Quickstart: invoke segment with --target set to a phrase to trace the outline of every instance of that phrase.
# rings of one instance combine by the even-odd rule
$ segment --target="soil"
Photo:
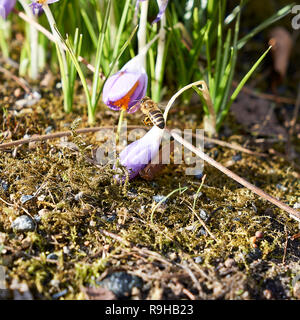
[[[42,97],[36,104],[20,108],[15,102],[25,97],[17,84],[0,73],[0,99],[3,110],[0,116],[2,143],[30,136],[72,130],[73,136],[27,144],[1,150],[0,165],[0,263],[5,268],[7,290],[0,290],[1,299],[91,299],[95,298],[110,299],[299,299],[300,252],[299,223],[290,218],[288,214],[260,198],[207,164],[204,169],[205,176],[185,176],[185,165],[168,165],[150,182],[140,177],[121,185],[114,180],[115,171],[108,165],[102,166],[90,161],[94,149],[101,145],[96,134],[76,134],[74,128],[88,127],[84,104],[84,97],[78,87],[73,114],[66,115],[63,111],[61,91],[56,86],[58,80],[53,77],[53,87],[37,87]],[[300,133],[297,125],[294,139],[290,143],[294,156],[288,159],[272,154],[261,157],[238,152],[233,149],[207,143],[205,150],[209,155],[252,183],[289,205],[297,207],[300,202],[299,160],[300,146],[296,136]],[[287,130],[271,111],[271,102],[258,98],[245,112],[254,113],[256,108],[261,108],[259,117],[244,124],[239,117],[242,107],[251,97],[243,94],[233,107],[233,112],[224,125],[219,138],[228,142],[237,143],[257,152],[267,152],[271,148],[286,156]],[[178,106],[170,115],[170,127],[189,128],[199,126],[203,118],[198,105],[186,107]],[[100,105],[96,126],[116,125],[118,113]],[[31,219],[32,230],[17,231],[12,224],[16,218],[25,215]],[[253,126],[261,127],[266,115],[261,110],[269,110],[271,122],[260,132],[253,133]],[[142,114],[127,115],[128,123],[141,125]],[[165,202],[157,206],[157,200],[172,193]],[[181,193],[172,191],[186,187]]]

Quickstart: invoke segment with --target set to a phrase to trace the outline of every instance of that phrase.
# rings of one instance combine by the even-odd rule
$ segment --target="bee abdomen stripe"
[[[160,115],[162,115],[162,113],[158,110],[151,112],[151,115],[155,116]]]

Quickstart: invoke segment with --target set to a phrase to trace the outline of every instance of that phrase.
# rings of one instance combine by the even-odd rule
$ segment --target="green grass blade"
[[[272,47],[273,46],[269,46],[269,47],[261,56],[252,67],[248,72],[243,78],[231,96],[231,97],[226,107],[227,110],[230,110],[229,109],[239,93],[245,84],[259,65],[264,58],[270,50]]]
[[[95,48],[97,47],[97,38],[96,33],[93,26],[91,21],[85,9],[81,9],[80,12],[87,29],[92,41]]]
[[[104,40],[107,28],[111,7],[111,0],[108,0],[108,4],[106,10],[104,20],[99,37],[97,45],[96,61],[95,70],[93,77],[93,83],[92,87],[91,100],[92,108],[95,109],[97,105],[98,101],[97,96],[98,98],[97,92],[99,85],[99,76],[101,64],[103,47]]]

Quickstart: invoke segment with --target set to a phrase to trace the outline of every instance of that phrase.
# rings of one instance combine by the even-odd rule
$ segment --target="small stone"
[[[236,263],[234,259],[233,258],[229,258],[225,260],[224,265],[226,268],[230,268],[234,266]]]
[[[14,95],[17,99],[18,98],[21,96],[22,92],[23,91],[19,88],[18,88],[14,90]]]
[[[95,227],[96,225],[96,221],[92,220],[91,220],[89,224],[91,227]]]
[[[233,156],[232,159],[234,162],[240,161],[242,159],[242,155],[241,154],[237,154]]]
[[[53,295],[52,294],[52,298],[56,300],[57,299],[58,299],[66,294],[67,294],[68,290],[69,289],[65,289],[61,291]]]
[[[69,250],[68,246],[64,246],[63,249],[63,253],[67,255],[70,253],[70,248]]]
[[[42,194],[41,196],[40,194],[37,198],[38,201],[44,201],[46,197],[46,195]]]
[[[35,225],[33,221],[30,217],[26,215],[22,215],[14,220],[12,223],[11,227],[17,231],[25,232],[28,231],[33,231],[35,227]]]
[[[53,128],[52,126],[48,126],[45,130],[45,134],[48,134],[52,132]]]
[[[203,178],[204,174],[202,173],[198,174],[196,174],[195,177],[196,179],[201,180]]]
[[[250,243],[253,248],[257,248],[256,240],[257,240],[255,236],[250,238]]]
[[[255,233],[255,237],[258,239],[262,239],[264,235],[262,231],[258,231]]]
[[[35,197],[32,195],[24,195],[22,196],[21,196],[20,200],[22,204],[27,203],[25,202],[29,201]]]
[[[41,216],[40,216],[37,214],[36,213],[33,217],[35,221],[35,222],[40,223],[41,221]]]
[[[197,236],[206,236],[207,234],[207,233],[204,227],[201,227]]]
[[[50,260],[58,260],[58,256],[54,253],[49,253],[51,254],[48,254],[46,258]]]
[[[300,209],[300,202],[296,203],[293,205],[294,210],[295,209]]]
[[[4,192],[8,191],[9,185],[6,181],[2,180],[0,180],[0,187],[4,190],[2,191],[6,191]]]
[[[284,192],[288,190],[288,188],[279,183],[276,185],[276,188]]]
[[[49,213],[49,210],[47,209],[42,209],[38,211],[38,215],[41,217],[42,217],[48,213]]]
[[[84,193],[85,192],[80,191],[82,192],[79,192],[79,193],[75,195],[74,199],[77,201],[78,201],[83,197]]]
[[[56,279],[52,279],[49,283],[51,286],[58,287],[60,283],[60,281]]]
[[[203,258],[200,256],[194,258],[195,263],[201,264],[203,262]]]
[[[269,300],[272,299],[272,294],[271,290],[267,289],[266,288],[263,292],[263,294],[265,297],[265,298]]]
[[[200,209],[199,215],[201,219],[205,222],[207,222],[209,218],[209,216],[207,212],[202,209]]]
[[[105,215],[101,217],[101,219],[107,222],[112,222],[116,219],[117,215],[113,214],[114,215]]]
[[[23,239],[21,243],[22,249],[26,249],[31,245],[31,241],[30,238],[26,237],[28,238]]]
[[[106,277],[105,279],[99,282],[95,282],[99,285],[111,291],[119,298],[129,297],[132,291],[133,287],[142,288],[143,284],[143,280],[139,277],[134,275],[129,274],[125,272],[114,272]]]
[[[153,195],[153,200],[158,203],[162,201],[162,203],[168,202],[166,201],[168,200],[164,198],[166,197],[162,195],[155,195],[154,197]]]

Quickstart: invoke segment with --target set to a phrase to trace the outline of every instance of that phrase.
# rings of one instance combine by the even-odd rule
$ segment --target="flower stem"
[[[30,75],[33,80],[36,80],[38,77],[38,69],[39,65],[38,58],[38,31],[30,24],[29,29],[30,27],[30,34],[29,38],[30,44]],[[37,20],[30,7],[26,0],[19,0],[26,13],[26,15],[30,17],[31,19],[35,21]]]
[[[67,112],[71,112],[72,108],[72,97],[70,96],[69,87],[69,81],[68,66],[66,58],[66,56],[61,39],[55,28],[56,23],[51,11],[48,5],[44,3],[43,8],[45,13],[51,29],[53,36],[55,37],[57,49],[57,54],[59,62],[61,75],[63,92],[64,96],[64,110]]]
[[[160,24],[159,37],[157,50],[157,54],[155,68],[155,75],[152,93],[152,97],[154,101],[158,102],[160,101],[160,97],[162,81],[164,69],[164,56],[165,50],[166,30],[165,31],[166,24],[166,14],[162,15]],[[161,1],[159,0],[158,2],[160,7],[161,5]]]
[[[139,29],[137,34],[138,42],[138,53],[140,54],[145,46],[146,46],[146,31],[147,25],[148,5],[149,5],[148,1],[143,1],[141,4],[141,9],[140,18]],[[143,56],[142,62],[142,66],[146,69],[146,56]]]
[[[0,18],[0,47],[2,54],[4,58],[8,58],[9,56],[9,48],[8,43],[6,38],[7,38],[5,29],[7,28],[6,22],[1,16]]]
[[[125,110],[122,109],[120,112],[118,124],[117,128],[116,139],[116,145],[119,141],[120,133],[121,132],[122,124],[124,118]]]

